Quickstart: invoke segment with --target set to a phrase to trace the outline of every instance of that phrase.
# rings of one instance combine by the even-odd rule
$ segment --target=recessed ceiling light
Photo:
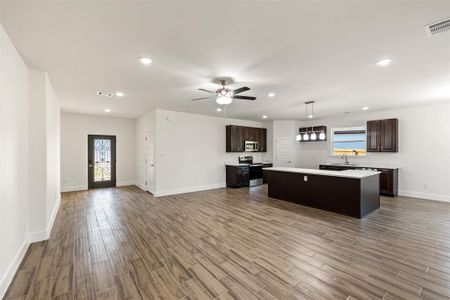
[[[307,116],[309,117],[307,118],[312,119],[313,117],[313,115],[311,114]]]
[[[262,115],[263,120],[264,119],[267,119],[267,115]]]
[[[145,57],[142,57],[139,59],[142,64],[146,65],[150,65],[152,62],[153,61],[149,58]]]
[[[272,92],[271,91],[268,95],[268,97],[274,97],[276,94]]]
[[[123,97],[124,95],[124,93],[122,92],[117,92],[114,94],[118,97]]]
[[[107,108],[103,110],[105,111],[104,112],[108,113],[112,111],[108,108]]]
[[[384,59],[383,59],[377,62],[377,65],[381,66],[385,66],[389,65],[392,61],[392,59],[388,58]]]
[[[362,109],[365,111],[369,110],[369,107],[367,106],[363,107]]]
[[[215,109],[218,111],[216,112],[221,112],[223,110],[220,108]]]

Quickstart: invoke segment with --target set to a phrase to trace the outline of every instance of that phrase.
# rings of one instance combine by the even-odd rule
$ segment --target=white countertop
[[[245,163],[237,163],[231,162],[229,163],[225,163],[226,166],[248,166],[251,164]],[[255,162],[252,164],[272,164],[272,162]]]
[[[331,176],[338,177],[355,178],[359,179],[381,173],[379,172],[368,170],[354,170],[332,171],[328,170],[306,169],[301,168],[283,167],[270,167],[268,168],[263,168],[266,170],[283,172],[287,172],[307,174],[316,175]]]
[[[401,168],[397,165],[395,165],[387,163],[367,162],[360,162],[356,163],[350,162],[349,166],[344,164],[345,163],[339,162],[323,162],[325,163],[321,163],[318,165],[337,166],[341,166],[354,167],[363,168],[392,169],[396,169]]]

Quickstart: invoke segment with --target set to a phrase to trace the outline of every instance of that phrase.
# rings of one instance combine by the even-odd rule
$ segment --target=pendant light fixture
[[[305,127],[299,128],[299,132],[296,136],[296,140],[300,142],[304,142],[311,141],[311,142],[318,141],[326,141],[327,136],[326,133],[326,126],[313,126],[314,121],[311,121],[311,125],[312,126],[308,127],[308,119],[314,119],[315,115],[314,114],[314,107],[315,101],[309,101],[305,103],[305,117],[304,119],[305,123]]]

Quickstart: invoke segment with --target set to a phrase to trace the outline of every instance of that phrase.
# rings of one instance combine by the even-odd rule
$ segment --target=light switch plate
[[[308,176],[304,176],[304,181],[307,182],[308,180]]]

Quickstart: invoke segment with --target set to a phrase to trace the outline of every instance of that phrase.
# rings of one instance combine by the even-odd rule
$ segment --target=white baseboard
[[[43,230],[29,233],[28,241],[31,243],[37,242],[49,239],[54,222],[60,206],[61,200],[61,196],[60,194],[58,198],[57,198],[55,206],[52,212],[52,214],[49,222],[47,226],[46,230]]]
[[[88,190],[88,186],[84,185],[80,185],[82,186],[62,186],[61,189],[62,192],[68,192],[79,191],[83,191]],[[134,181],[118,181],[116,184],[117,187],[124,186],[136,185],[136,182]]]
[[[3,277],[0,281],[0,299],[2,299],[8,288],[19,266],[22,261],[27,250],[30,244],[38,241],[47,240],[50,236],[61,202],[61,195],[59,194],[56,201],[49,223],[46,230],[43,230],[29,233],[26,237],[16,256],[14,258],[8,267]]]
[[[141,190],[146,191],[146,187],[144,183],[135,182],[137,183],[135,185],[141,189]]]
[[[5,273],[3,277],[0,281],[0,299],[4,299],[3,298],[13,278],[17,271],[19,266],[23,259],[30,244],[29,241],[28,237],[26,237],[18,252],[11,262],[7,268]]]
[[[47,230],[42,230],[40,231],[30,232],[29,235],[29,242],[32,243],[46,240],[49,238],[49,234]]]
[[[88,188],[89,187],[82,185],[84,186],[62,186],[61,188],[61,192],[65,192],[80,191],[87,190]]]
[[[450,195],[435,194],[419,192],[407,191],[403,190],[399,190],[398,193],[401,196],[411,197],[416,198],[428,200],[433,200],[446,202],[450,202]]]
[[[217,184],[198,186],[190,187],[174,189],[169,189],[160,191],[156,191],[154,194],[155,197],[180,194],[207,190],[221,188],[227,187],[225,183],[217,183]]]
[[[136,182],[134,181],[120,181],[116,183],[117,188],[118,187],[123,186],[127,186],[136,185]]]

